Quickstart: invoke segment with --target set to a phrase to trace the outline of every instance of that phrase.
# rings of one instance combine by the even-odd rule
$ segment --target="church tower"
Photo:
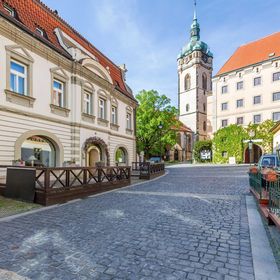
[[[179,118],[182,123],[191,128],[194,133],[194,141],[205,140],[207,137],[207,95],[212,91],[212,71],[213,55],[210,51],[208,45],[200,40],[200,28],[196,14],[196,1],[195,3],[193,22],[191,26],[190,36],[190,40],[188,44],[184,46],[179,55],[177,60],[178,64],[178,84]]]

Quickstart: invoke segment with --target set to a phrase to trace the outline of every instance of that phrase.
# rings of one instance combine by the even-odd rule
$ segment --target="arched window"
[[[117,149],[115,155],[115,162],[118,164],[123,164],[127,165],[128,163],[128,154],[125,148],[121,147]]]
[[[189,74],[188,73],[185,77],[185,91],[190,90],[191,86],[191,78]]]
[[[202,79],[202,88],[205,90],[207,90],[207,75],[204,73],[203,72]]]
[[[205,132],[207,127],[206,126],[206,122],[204,120],[203,125],[203,129]]]
[[[27,166],[33,165],[34,166],[51,167],[55,167],[56,157],[56,151],[54,146],[50,140],[45,137],[36,135],[35,135],[26,139],[23,143],[21,147],[21,160],[25,162]]]
[[[206,110],[206,104],[204,102],[203,107],[204,113]]]

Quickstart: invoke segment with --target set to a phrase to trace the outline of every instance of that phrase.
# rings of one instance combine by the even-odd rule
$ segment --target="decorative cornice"
[[[125,135],[113,132],[108,129],[103,129],[95,126],[82,124],[83,123],[72,122],[46,116],[35,113],[28,112],[9,107],[1,105],[0,106],[0,111],[7,112],[23,116],[31,117],[33,118],[42,120],[54,123],[55,124],[61,124],[63,125],[70,126],[75,129],[80,128],[88,129],[90,130],[99,132],[104,133],[118,137],[124,138],[130,140],[135,140],[135,137],[129,137]]]

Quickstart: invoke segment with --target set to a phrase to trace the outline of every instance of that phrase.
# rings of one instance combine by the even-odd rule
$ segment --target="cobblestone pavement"
[[[32,214],[9,221],[0,223],[0,268],[12,271],[21,276],[31,279],[164,279],[240,279],[249,280],[254,278],[245,196],[248,192],[247,167],[203,167],[189,168],[179,167],[170,169],[168,175],[152,182],[124,189]]]

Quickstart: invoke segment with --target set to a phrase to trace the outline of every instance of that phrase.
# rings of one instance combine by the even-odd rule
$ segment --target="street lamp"
[[[249,150],[249,162],[251,165],[252,161],[252,157],[253,153],[252,151],[253,147],[253,143],[252,139],[255,135],[255,131],[254,130],[250,130],[249,133],[250,138],[248,146]]]
[[[161,141],[162,135],[162,131],[163,125],[161,121],[160,124],[159,123],[158,128],[160,132],[160,159],[162,162],[162,139]]]

